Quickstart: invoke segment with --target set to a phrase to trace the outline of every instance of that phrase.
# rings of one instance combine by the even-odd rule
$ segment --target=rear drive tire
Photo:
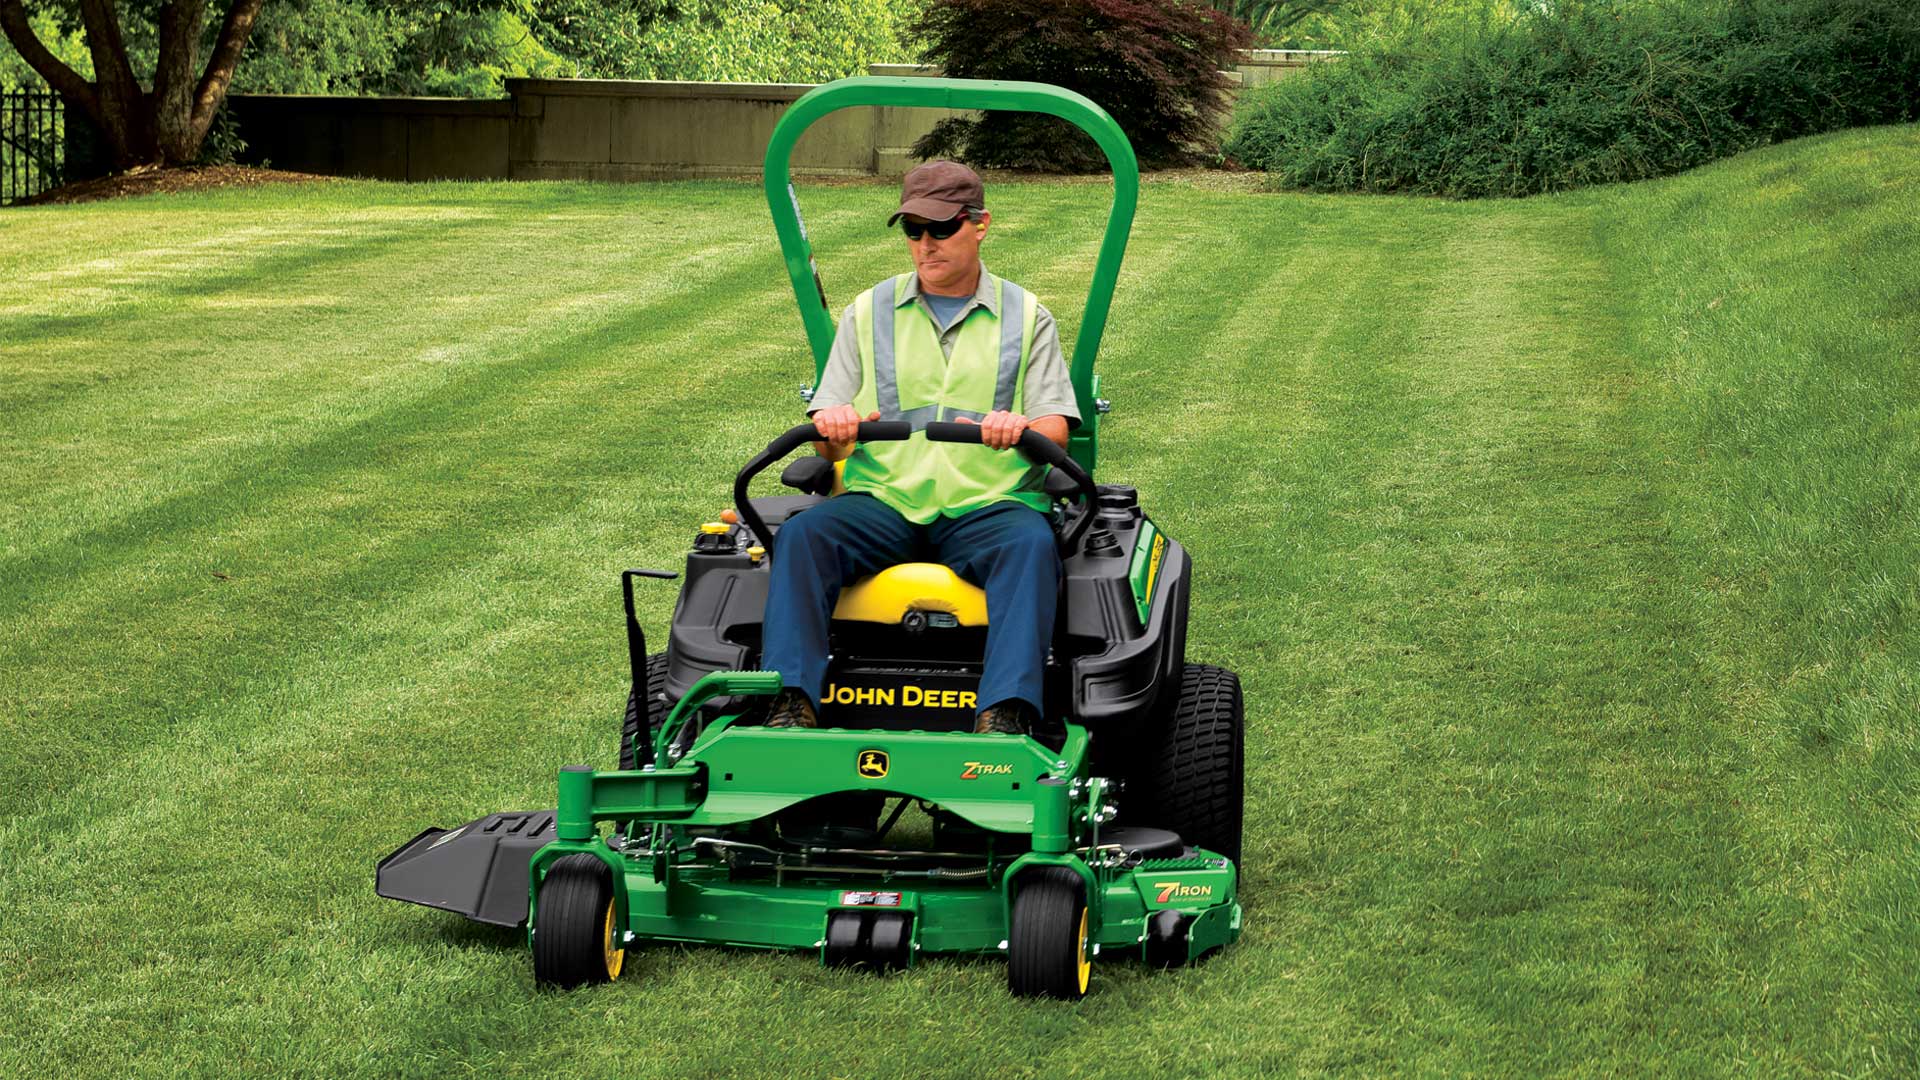
[[[624,929],[617,924],[609,867],[594,855],[579,853],[559,858],[549,869],[540,886],[535,911],[532,942],[536,980],[565,989],[617,979],[624,964]]]
[[[1164,718],[1159,745],[1151,758],[1142,761],[1136,789],[1144,796],[1145,812],[1137,821],[1177,832],[1187,843],[1213,851],[1237,862],[1241,859],[1244,783],[1243,703],[1237,674],[1226,669],[1204,664],[1186,664],[1174,708]]]
[[[630,770],[637,768],[636,737],[655,738],[670,708],[666,688],[667,666],[667,653],[659,652],[648,657],[646,667],[647,680],[646,697],[643,703],[636,689],[631,690],[621,731],[619,750],[619,769]],[[641,718],[644,713],[646,720],[645,733],[642,737]]]
[[[1012,907],[1008,946],[1009,989],[1015,996],[1030,997],[1047,996],[1075,1002],[1086,995],[1090,974],[1087,909],[1081,876],[1063,867],[1046,867],[1025,875]]]

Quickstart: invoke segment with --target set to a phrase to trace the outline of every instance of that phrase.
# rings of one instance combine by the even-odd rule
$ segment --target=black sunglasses
[[[901,224],[906,237],[911,241],[918,241],[924,233],[930,235],[936,240],[945,240],[956,234],[968,219],[963,215],[944,221],[917,223],[902,218]]]

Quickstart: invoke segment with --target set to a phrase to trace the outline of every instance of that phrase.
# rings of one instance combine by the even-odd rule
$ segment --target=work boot
[[[776,696],[770,710],[765,726],[779,728],[816,728],[818,724],[817,717],[808,696],[799,690],[786,687]]]
[[[1022,703],[1016,700],[1007,700],[988,707],[978,714],[974,734],[988,734],[992,733],[1022,735],[1028,734],[1030,729],[1026,716],[1026,710]]]

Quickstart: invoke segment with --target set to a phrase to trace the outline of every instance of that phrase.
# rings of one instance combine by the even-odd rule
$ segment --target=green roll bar
[[[769,141],[764,168],[765,192],[816,365],[816,385],[826,364],[836,331],[801,217],[789,170],[792,148],[807,128],[823,116],[843,108],[866,106],[1038,112],[1064,118],[1084,130],[1104,150],[1114,174],[1114,195],[1071,362],[1071,377],[1082,422],[1070,441],[1069,452],[1090,471],[1097,457],[1098,383],[1093,369],[1138,200],[1139,176],[1136,156],[1123,130],[1102,108],[1075,92],[1042,83],[907,77],[858,77],[823,84],[798,99],[784,112]]]

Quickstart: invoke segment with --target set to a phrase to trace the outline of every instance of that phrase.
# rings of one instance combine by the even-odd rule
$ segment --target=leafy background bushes
[[[1554,0],[1520,9],[1485,8],[1444,20],[1411,20],[1374,26],[1378,37],[1357,43],[1350,56],[1245,95],[1225,148],[1242,163],[1268,171],[1283,185],[1322,190],[1394,191],[1464,197],[1515,196],[1667,174],[1774,141],[1852,125],[1913,120],[1920,111],[1920,7],[1909,0],[1732,0],[1686,3],[1657,0]]]
[[[1223,12],[1189,0],[930,0],[908,33],[924,43],[924,61],[942,66],[950,77],[1046,81],[1078,91],[1108,111],[1126,131],[1142,164],[1155,166],[1180,165],[1217,158],[1217,133],[1227,107],[1229,83],[1220,72],[1233,66],[1234,51],[1253,43],[1247,26]],[[1081,172],[1103,171],[1108,163],[1096,144],[1076,127],[1054,117],[991,111],[977,119],[957,118],[943,121],[913,148],[922,158],[949,157],[989,167]]]
[[[233,85],[235,92],[496,96],[511,75],[815,82],[862,72],[871,62],[923,58],[960,77],[1038,79],[1074,87],[1115,114],[1150,167],[1215,162],[1232,50],[1250,45],[1347,49],[1348,57],[1242,96],[1225,152],[1293,187],[1471,196],[1520,195],[1662,175],[1773,141],[1850,125],[1913,120],[1920,111],[1920,0],[905,0],[273,0],[265,6]],[[1078,130],[1050,118],[998,113],[943,123],[917,150],[988,166],[1071,171],[1104,170],[1104,157]],[[65,0],[27,0],[28,19],[43,43],[87,78],[92,68],[73,5]],[[124,24],[135,71],[151,72],[156,46],[150,7],[132,5]],[[0,89],[42,87],[10,47],[0,46]]]

